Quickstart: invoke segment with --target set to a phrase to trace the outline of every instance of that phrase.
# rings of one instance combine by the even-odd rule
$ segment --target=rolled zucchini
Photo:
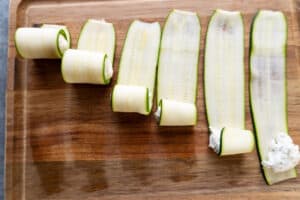
[[[163,126],[188,126],[195,125],[197,121],[197,111],[196,104],[197,88],[198,66],[198,61],[200,41],[200,26],[199,19],[196,13],[192,12],[177,10],[173,10],[169,15],[165,23],[162,38],[160,50],[158,69],[157,86],[157,102],[159,105],[156,114],[159,124]]]
[[[142,114],[147,115],[151,112],[154,86],[156,74],[156,70],[161,32],[159,22],[151,23],[147,23],[136,20],[130,25],[126,38],[121,58],[117,83],[113,91],[112,98],[112,110],[115,112],[136,112]]]
[[[67,40],[69,44],[69,48],[71,48],[71,36],[66,26],[62,25],[50,24],[44,24],[40,27],[43,28],[48,28],[59,29],[63,29],[65,31],[66,37]]]
[[[18,53],[21,57],[30,59],[57,58],[61,58],[63,54],[66,50],[70,48],[70,44],[67,37],[67,33],[64,28],[29,28],[18,28],[15,33],[15,45]]]
[[[244,88],[244,67],[243,60],[244,56],[243,25],[242,17],[240,12],[236,12],[221,10],[216,10],[210,20],[207,33],[205,52],[204,77],[205,97],[205,101],[207,117],[210,128],[210,138],[209,146],[220,156],[237,154],[251,152],[254,147],[254,135],[249,131],[245,130],[245,112],[244,97],[245,93]]]
[[[108,84],[113,73],[112,66],[110,59],[108,59],[106,54],[99,52],[80,50],[69,49],[63,55],[61,67],[63,79],[68,83],[79,83],[102,84]]]
[[[254,136],[251,131],[238,129],[234,128],[227,128],[225,127],[221,129],[214,128],[210,127],[210,136],[209,147],[210,147],[220,156],[238,154],[247,153],[252,151],[254,147]]]
[[[149,111],[149,101],[151,97],[149,93],[149,89],[145,87],[141,86],[135,86],[123,85],[117,84],[114,88],[112,96],[112,108],[114,112],[135,112],[146,115]],[[117,101],[113,100],[117,98]]]
[[[78,49],[93,51],[98,51],[107,54],[108,57],[113,64],[114,57],[115,43],[115,32],[114,27],[112,23],[109,23],[104,20],[99,20],[89,19],[84,25],[81,31],[78,42]]]
[[[286,53],[287,31],[287,23],[283,12],[262,10],[258,12],[252,24],[251,33],[250,66],[250,98],[252,115],[255,129],[258,152],[261,163],[263,173],[265,180],[269,185],[292,178],[297,176],[294,166],[298,163],[300,158],[299,147],[293,144],[292,139],[288,136],[287,113],[287,109],[286,78],[285,74],[286,68]]]
[[[172,100],[162,99],[159,104],[157,112],[155,114],[159,121],[159,125],[164,126],[175,126],[192,125],[196,124],[197,117],[197,110],[196,105],[192,103],[188,103],[180,102]]]

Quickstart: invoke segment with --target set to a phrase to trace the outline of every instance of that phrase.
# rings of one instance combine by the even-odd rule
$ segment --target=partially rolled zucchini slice
[[[234,11],[216,10],[212,16],[209,23],[206,39],[205,54],[204,79],[205,101],[207,117],[210,129],[210,136],[209,145],[219,156],[246,153],[251,152],[254,148],[255,141],[252,132],[245,130],[245,110],[244,99],[245,94],[244,85],[244,53],[243,22],[240,12]]]
[[[70,83],[77,83],[100,84],[109,84],[113,73],[113,65],[115,42],[115,33],[113,25],[109,23],[104,20],[99,20],[89,19],[84,25],[81,31],[78,41],[78,49],[76,50],[73,49],[66,52],[66,54],[62,60],[62,74],[65,82]]]
[[[269,185],[292,178],[297,176],[295,168],[300,159],[299,147],[295,145],[288,134],[287,115],[286,69],[286,54],[287,32],[287,24],[285,16],[282,12],[276,11],[261,10],[257,14],[253,21],[251,31],[250,68],[251,73],[250,80],[250,102],[256,137],[258,152],[261,163],[262,170],[265,180]]]
[[[197,109],[196,104],[197,88],[198,66],[198,61],[200,41],[200,31],[201,29],[198,17],[196,13],[192,12],[177,10],[173,10],[169,15],[165,23],[161,42],[159,59],[157,81],[157,100],[158,108],[156,115],[159,124],[163,126],[194,126],[197,122]]]
[[[112,94],[112,110],[115,112],[134,112],[147,115],[151,112],[153,96],[154,84],[155,84],[156,70],[161,32],[159,22],[152,23],[148,23],[136,20],[130,25],[126,38],[121,57],[119,70],[118,79]]]
[[[107,55],[101,52],[96,52],[83,50],[79,50],[69,49],[63,55],[61,67],[63,79],[68,83],[78,83],[101,84],[108,84],[112,76],[113,72],[112,65],[110,59],[108,59]]]
[[[77,49],[78,48],[79,49],[92,51],[96,51],[101,52],[107,54],[107,55],[113,65],[115,46],[115,37],[116,39],[114,27],[112,23],[109,23],[104,20],[102,20],[88,19],[85,24],[84,24],[79,36]]]
[[[15,45],[18,53],[21,57],[31,59],[46,59],[61,58],[66,50],[70,48],[70,42],[67,35],[69,34],[65,27],[49,28],[45,27],[33,28],[26,27],[22,27],[17,29],[15,33]]]

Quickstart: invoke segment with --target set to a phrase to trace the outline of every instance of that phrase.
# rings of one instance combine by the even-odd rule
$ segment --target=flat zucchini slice
[[[159,22],[152,23],[148,23],[136,20],[130,25],[126,38],[121,58],[117,83],[112,94],[112,110],[115,112],[134,112],[147,115],[151,112],[155,79],[161,32]]]
[[[115,39],[116,39],[114,27],[112,23],[109,23],[104,20],[100,20],[91,19],[87,20],[82,29],[78,40],[78,49],[93,51],[98,51],[107,54],[108,57],[113,64],[114,57],[115,45]]]
[[[260,161],[265,160],[267,157],[269,146],[272,141],[278,132],[288,133],[287,118],[287,107],[286,78],[285,74],[286,68],[286,54],[287,32],[287,23],[284,14],[278,11],[272,11],[262,10],[257,13],[252,24],[251,33],[250,66],[251,75],[250,80],[250,98],[252,114],[255,129],[258,152]],[[288,171],[275,173],[271,168],[262,167],[263,174],[266,181],[269,185],[292,178],[297,176],[296,171],[294,168]]]
[[[63,54],[66,50],[70,48],[70,44],[67,38],[67,34],[64,28],[35,28],[23,27],[17,29],[15,33],[15,43],[17,51],[20,56],[24,58],[33,59],[42,59],[61,58]]]
[[[245,130],[245,107],[244,103],[245,99],[244,82],[244,54],[243,21],[240,12],[236,11],[227,11],[218,9],[212,16],[209,23],[206,39],[204,73],[205,103],[208,122],[211,131],[210,138],[210,146],[221,156],[251,152],[254,147],[254,138],[251,132]],[[216,145],[211,145],[214,138],[221,141],[215,141]]]
[[[179,10],[172,10],[166,20],[162,36],[159,59],[157,83],[157,99],[158,109],[156,113],[160,126],[191,126],[196,124],[197,120],[197,110],[196,105],[197,89],[198,67],[198,62],[200,43],[200,31],[201,29],[199,19],[197,13]]]
[[[100,84],[108,84],[113,73],[112,65],[106,54],[101,52],[97,52],[82,50],[69,49],[64,53],[61,64],[62,75],[65,82],[70,83],[79,83]]]

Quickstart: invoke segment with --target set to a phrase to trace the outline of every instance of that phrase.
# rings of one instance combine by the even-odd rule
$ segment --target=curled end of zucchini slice
[[[253,151],[255,142],[254,140],[254,136],[252,132],[248,130],[244,130],[233,128],[229,128],[225,127],[221,129],[213,127],[209,127],[210,131],[209,146],[210,147],[220,156],[229,155],[241,154],[246,153]]]
[[[111,78],[113,75],[113,68],[112,63],[106,54],[104,59],[103,66],[103,70],[102,75],[103,73],[103,78],[104,84],[106,84],[110,83]]]
[[[117,84],[114,88],[113,90],[112,97],[112,108],[113,112],[132,112],[139,113],[144,115],[148,115],[150,113],[152,105],[150,103],[151,95],[148,88],[142,86],[138,86],[126,85]]]
[[[48,59],[61,58],[63,54],[70,46],[70,44],[67,38],[66,28],[52,28],[42,27],[38,28],[34,27],[35,28],[29,27],[23,27],[17,29],[15,33],[15,43],[16,49],[19,55],[24,58],[31,59]]]
[[[69,31],[67,27],[68,26],[63,25],[51,24],[41,24],[43,25],[39,28],[45,28],[60,29],[58,30],[63,29],[64,33],[65,31],[65,37],[66,35],[65,39],[66,39],[68,43],[68,47],[71,48],[71,36]]]
[[[112,76],[113,72],[111,63],[106,54],[99,52],[88,51],[82,50],[68,49],[63,55],[61,65],[62,75],[65,82],[70,83],[78,83],[101,84],[108,84]]]
[[[70,48],[70,42],[68,40],[67,35],[64,29],[60,29],[57,36],[57,42],[56,42],[58,54],[60,58],[61,58],[66,50]]]
[[[186,103],[172,100],[165,99],[161,99],[158,106],[155,116],[160,126],[192,126],[196,124],[197,120],[197,110],[195,104],[190,103]]]

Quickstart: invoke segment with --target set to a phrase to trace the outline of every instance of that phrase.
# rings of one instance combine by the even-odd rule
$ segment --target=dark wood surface
[[[289,29],[287,54],[288,100],[289,130],[295,142],[300,144],[300,75],[299,60],[300,46],[298,21],[300,17],[296,1],[268,0],[255,0],[251,1],[237,0],[217,0],[213,1],[197,0],[117,0],[89,1],[67,0],[61,1],[43,0],[12,0],[10,7],[9,46],[7,88],[6,133],[6,196],[7,200],[18,199],[121,199],[125,200],[148,199],[174,199],[215,199],[219,200],[232,199],[254,199],[258,200],[289,199],[300,199],[300,178],[295,179],[271,186],[267,186],[262,177],[256,152],[250,154],[220,158],[208,148],[208,131],[203,98],[203,58],[204,40],[209,18],[215,8],[241,11],[244,17],[245,33],[245,66],[248,80],[248,61],[249,33],[251,21],[258,9],[271,9],[282,10],[287,16]],[[174,8],[190,10],[199,13],[202,29],[199,69],[198,110],[198,124],[192,128],[167,128],[158,127],[152,114],[147,117],[136,114],[128,114],[112,113],[110,106],[111,87],[115,84],[121,50],[129,24],[132,20],[159,21],[162,26],[169,11]],[[63,24],[67,25],[71,33],[73,45],[75,48],[81,25],[89,18],[104,19],[115,24],[117,44],[114,66],[115,74],[112,82],[109,86],[75,85],[65,84],[60,73],[60,60],[21,60],[16,55],[13,37],[16,27],[46,23]],[[246,128],[253,129],[249,111],[248,90],[246,90]]]

